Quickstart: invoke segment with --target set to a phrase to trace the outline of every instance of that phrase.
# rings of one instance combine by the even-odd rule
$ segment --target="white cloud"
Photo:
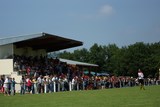
[[[114,13],[114,11],[113,7],[107,4],[103,6],[102,6],[99,11],[100,15],[107,15],[108,16]]]
[[[86,13],[81,14],[77,13],[79,14],[76,13],[68,14],[72,17],[78,17],[78,19],[90,19],[88,20],[93,19],[97,19],[102,18],[106,17],[105,18],[114,14],[115,12],[112,6],[107,4],[105,5],[104,5],[100,7],[96,10],[92,9],[94,10],[90,13],[84,14]]]

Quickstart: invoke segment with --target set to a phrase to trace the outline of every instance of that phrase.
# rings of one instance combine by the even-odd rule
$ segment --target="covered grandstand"
[[[46,63],[46,62],[41,63],[41,61],[37,60],[40,62],[35,62],[35,60],[34,58],[38,57],[39,58],[44,57],[42,58],[43,60],[45,56],[46,57],[48,52],[58,51],[64,49],[80,46],[84,45],[83,44],[83,42],[67,38],[61,37],[59,36],[46,33],[42,32],[44,33],[32,34],[33,35],[19,36],[13,37],[0,39],[0,75],[11,76],[9,77],[15,78],[15,80],[19,82],[22,76],[22,75],[18,73],[19,71],[21,72],[24,68],[26,71],[26,67],[30,65],[30,62],[25,61],[28,59],[31,59],[27,61],[31,61],[33,65],[33,63],[42,64],[44,67]],[[91,64],[73,61],[69,61],[68,59],[67,63],[69,64],[72,62],[76,62],[76,66],[78,66],[97,67],[98,65]],[[19,63],[20,68],[16,69],[14,69],[14,66],[18,61]],[[18,90],[19,90],[19,86],[15,88]],[[59,61],[63,62],[64,62],[64,58],[63,61],[61,60]],[[16,62],[15,59],[15,55],[16,57]]]
[[[6,75],[10,75],[13,71],[13,57],[14,55],[29,56],[38,56],[38,57],[42,56],[46,56],[48,52],[56,51],[60,50],[74,47],[83,45],[84,44],[80,41],[75,40],[54,35],[42,32],[43,33],[40,33],[29,35],[12,37],[8,38],[0,39],[0,75],[4,74]]]
[[[17,81],[19,81],[21,77],[14,69],[13,65],[14,63],[14,55],[24,56],[28,57],[29,56],[38,56],[38,57],[42,56],[46,56],[48,52],[56,51],[69,48],[75,47],[83,45],[84,44],[80,41],[75,40],[67,38],[62,37],[55,35],[42,32],[42,33],[33,34],[29,35],[21,36],[17,36],[13,37],[5,38],[0,39],[0,75],[7,75],[16,78]]]

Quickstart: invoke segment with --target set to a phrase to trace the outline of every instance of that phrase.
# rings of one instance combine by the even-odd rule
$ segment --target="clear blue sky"
[[[94,43],[98,43],[100,45],[106,45],[114,43],[119,47],[123,46],[127,46],[133,44],[137,42],[152,43],[160,41],[160,0],[0,0],[0,38],[8,37],[13,36],[17,36],[29,34],[33,34],[41,32],[45,32],[53,34],[82,41],[85,42],[83,46],[78,48],[90,48]]]

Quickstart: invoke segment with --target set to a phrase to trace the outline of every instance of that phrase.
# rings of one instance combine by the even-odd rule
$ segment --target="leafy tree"
[[[87,49],[83,48],[79,50],[75,50],[74,52],[74,56],[73,54],[74,60],[76,60],[82,62],[89,62],[89,58],[87,57],[89,57],[89,53]]]
[[[137,42],[137,43],[127,46],[120,48],[115,44],[111,44],[102,46],[95,43],[92,47],[88,50],[84,48],[82,49],[76,50],[72,53],[64,51],[63,53],[59,53],[59,57],[68,59],[80,61],[89,63],[98,64],[100,68],[99,70],[109,72],[116,75],[132,76],[137,77],[137,70],[139,69],[143,70],[146,77],[149,76],[153,77],[158,74],[158,70],[160,67],[160,42],[156,43],[148,44],[146,44],[142,42]]]
[[[116,68],[118,64],[117,60],[118,56],[117,53],[118,55],[119,48],[115,45],[117,44],[109,44],[109,45],[104,47],[104,49],[106,53],[107,59],[105,65],[106,66],[107,66],[106,70],[111,73],[113,73],[117,72],[117,69]]]
[[[152,76],[156,76],[154,75],[157,74],[160,67],[160,42],[156,42],[158,43],[151,44],[149,48],[150,48],[151,52],[150,57],[148,59],[149,65],[148,66],[150,69],[149,75],[150,73]]]
[[[103,48],[103,46],[96,44],[95,44],[90,48],[89,55],[89,62],[94,64],[98,64],[100,68],[100,71],[103,71],[104,70],[103,67],[106,62],[106,54]]]
[[[60,52],[58,56],[61,58],[73,60],[73,53],[67,52],[68,51],[63,51],[63,54],[61,51],[61,54]]]

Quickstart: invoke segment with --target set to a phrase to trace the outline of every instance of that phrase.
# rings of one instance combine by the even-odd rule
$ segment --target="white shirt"
[[[138,72],[138,79],[143,79],[144,77],[143,73],[142,72]]]
[[[38,77],[37,81],[38,83],[42,83],[42,81],[41,77]]]
[[[7,77],[4,82],[4,83],[3,87],[5,88],[9,87],[8,86],[9,81]]]

